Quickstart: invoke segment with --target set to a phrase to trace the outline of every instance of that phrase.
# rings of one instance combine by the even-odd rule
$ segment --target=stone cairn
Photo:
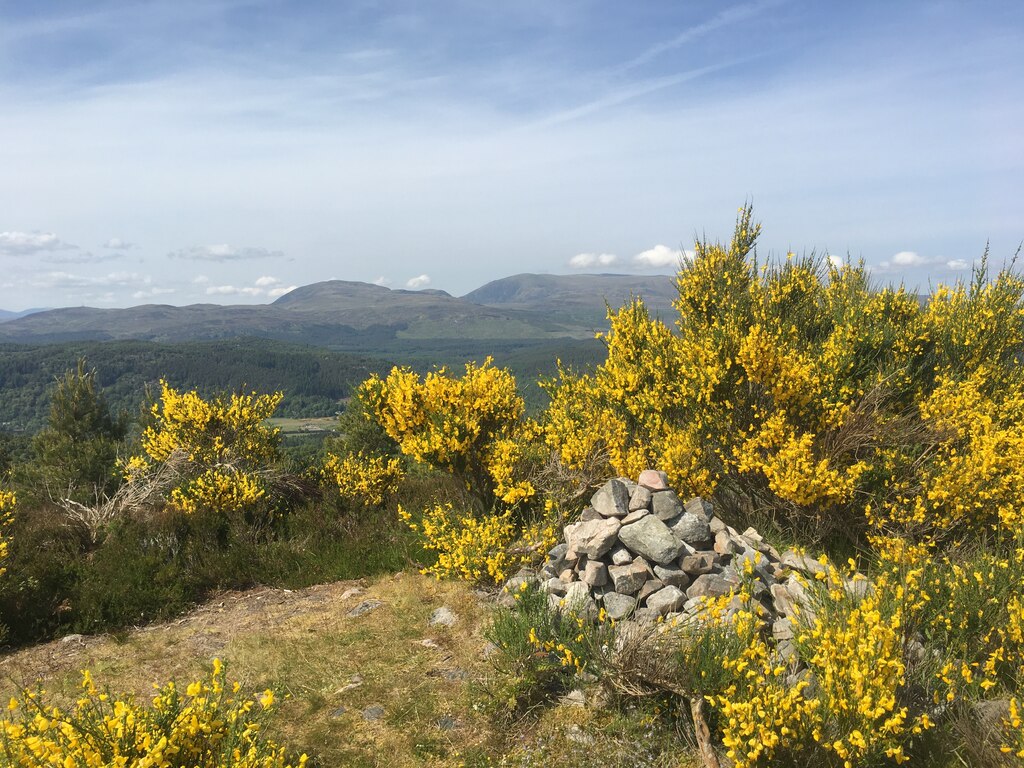
[[[611,620],[645,622],[696,619],[707,598],[722,597],[738,591],[746,577],[755,603],[750,605],[779,643],[779,650],[787,657],[794,651],[792,641],[797,614],[808,620],[813,614],[803,582],[826,571],[818,561],[790,550],[781,554],[750,527],[741,534],[717,517],[711,503],[698,497],[684,502],[668,486],[666,473],[645,469],[636,482],[623,478],[610,479],[594,494],[579,521],[564,527],[564,541],[552,548],[539,572],[523,570],[508,582],[505,593],[513,593],[525,581],[539,584],[547,592],[553,610],[569,606],[580,615],[596,617],[601,607]],[[727,609],[734,612],[741,607],[738,600]],[[845,586],[855,590],[856,581]]]

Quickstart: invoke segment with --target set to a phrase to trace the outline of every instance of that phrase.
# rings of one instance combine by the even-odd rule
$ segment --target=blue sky
[[[989,241],[995,263],[1012,256],[1024,236],[1024,56],[1024,2],[825,2],[806,0],[667,2],[283,2],[192,0],[165,2],[0,2],[0,307],[266,302],[293,286],[334,278],[444,289],[458,296],[492,279],[520,272],[670,272],[696,236],[727,238],[738,206],[751,199],[764,226],[762,254],[811,251],[864,259],[880,279],[922,288],[966,275]]]

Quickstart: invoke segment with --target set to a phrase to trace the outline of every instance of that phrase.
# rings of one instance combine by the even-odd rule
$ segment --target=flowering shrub
[[[362,450],[357,453],[340,456],[328,453],[323,466],[323,474],[326,481],[336,486],[342,499],[349,503],[361,506],[381,506],[387,497],[395,493],[405,474],[398,459],[389,459],[379,456],[368,456]]]
[[[472,511],[457,511],[451,503],[438,503],[424,509],[418,521],[414,521],[412,514],[399,506],[398,514],[412,529],[422,535],[424,548],[437,554],[436,564],[423,570],[437,576],[454,577],[480,582],[501,583],[523,566],[549,550],[555,543],[560,529],[549,522],[541,521],[525,525],[518,523],[511,510],[500,513],[479,513]]]
[[[2,564],[7,557],[9,545],[5,533],[5,528],[10,525],[13,517],[13,512],[17,501],[14,493],[4,491],[0,489],[0,577],[7,571]]]
[[[679,271],[676,329],[650,317],[640,299],[610,313],[606,360],[588,375],[564,371],[546,386],[552,400],[544,421],[545,440],[571,468],[602,462],[604,473],[632,476],[645,467],[658,465],[684,494],[727,497],[823,539],[836,532],[861,540],[869,529],[924,538],[963,539],[993,526],[1012,531],[1024,506],[1022,415],[1024,411],[1024,375],[1017,361],[1024,346],[1024,280],[1005,269],[991,280],[983,262],[971,283],[939,288],[925,306],[903,289],[871,290],[864,267],[790,255],[779,264],[759,264],[754,248],[759,230],[748,207],[741,209],[729,246],[698,242],[694,259]]]
[[[143,455],[131,457],[122,467],[128,483],[141,483],[164,467],[173,466],[173,471],[179,480],[169,495],[169,502],[189,514],[203,510],[231,513],[250,509],[267,495],[261,471],[278,458],[278,431],[265,424],[282,400],[282,392],[269,395],[237,394],[205,400],[195,391],[179,392],[161,380],[161,401],[152,406],[150,414],[153,421],[144,431],[142,437]]]
[[[284,749],[261,735],[266,721],[274,705],[274,693],[267,689],[258,700],[237,697],[240,684],[226,685],[223,665],[215,659],[209,679],[189,683],[183,695],[173,682],[159,689],[150,707],[137,705],[131,698],[121,698],[98,690],[89,672],[83,670],[82,695],[68,711],[45,701],[45,691],[27,691],[10,701],[5,717],[0,718],[0,761],[11,766],[132,766],[140,768],[221,768],[287,768],[307,765],[306,754],[292,761]]]
[[[536,490],[527,479],[520,477],[525,445],[535,433],[535,427],[524,416],[524,404],[517,392],[515,379],[507,370],[494,368],[489,357],[482,365],[467,364],[464,376],[456,379],[444,367],[421,378],[409,369],[394,368],[386,379],[373,376],[361,385],[359,397],[390,438],[397,442],[403,454],[429,466],[451,472],[462,481],[468,491],[483,507],[496,498],[505,505],[515,506],[532,498]]]

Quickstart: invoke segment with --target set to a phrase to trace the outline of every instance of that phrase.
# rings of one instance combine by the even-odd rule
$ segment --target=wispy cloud
[[[573,269],[590,269],[596,267],[605,267],[612,266],[618,263],[618,256],[614,254],[602,253],[580,253],[569,259],[568,266]]]
[[[392,281],[388,278],[384,276],[379,276],[371,282],[375,285],[385,287],[390,285]]]
[[[107,249],[124,250],[134,249],[139,247],[138,245],[118,237],[112,237],[102,244],[102,247]]]
[[[638,55],[626,62],[619,68],[623,71],[637,68],[649,63],[667,52],[675,50],[711,33],[728,26],[746,21],[772,8],[781,4],[781,0],[764,0],[766,1],[743,4],[724,9],[708,20],[684,29],[673,37],[650,46]]]
[[[941,269],[952,271],[962,271],[970,268],[971,264],[963,259],[952,259],[942,256],[927,257],[914,251],[899,251],[889,259],[869,267],[873,272],[882,273],[893,273],[908,269],[922,268]]]
[[[277,259],[283,258],[284,254],[280,251],[256,247],[246,247],[240,248],[225,244],[193,246],[168,253],[168,258],[216,262],[238,261],[276,258]]]
[[[97,276],[82,275],[65,271],[52,271],[34,275],[31,279],[31,283],[37,287],[51,289],[86,288],[101,287],[129,287],[148,286],[153,282],[151,276],[132,272],[117,271]]]
[[[62,241],[55,233],[25,232],[17,231],[0,232],[0,254],[11,256],[30,256],[45,253],[51,253],[66,250],[76,250],[78,246]]]
[[[632,257],[631,262],[635,267],[645,269],[658,269],[668,267],[678,267],[682,261],[691,261],[694,257],[694,253],[690,251],[674,249],[662,244],[658,244],[651,248],[641,252]]]
[[[172,294],[176,293],[176,289],[168,287],[154,287],[149,289],[137,291],[132,294],[132,297],[137,300],[142,300],[159,296]]]
[[[261,276],[254,281],[252,285],[237,285],[229,284],[208,286],[205,290],[206,294],[212,296],[243,296],[277,298],[295,289],[296,285],[286,285],[276,277],[268,276]]]
[[[419,290],[431,284],[431,277],[426,274],[421,274],[406,281],[406,288],[414,290]]]

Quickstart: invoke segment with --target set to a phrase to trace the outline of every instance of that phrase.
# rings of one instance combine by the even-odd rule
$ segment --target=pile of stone
[[[753,609],[775,636],[784,652],[788,652],[798,614],[806,619],[811,611],[804,583],[825,570],[818,561],[790,550],[781,555],[751,527],[740,534],[718,517],[711,503],[698,497],[684,501],[669,487],[665,473],[646,469],[635,482],[622,478],[611,479],[595,493],[578,521],[564,527],[564,542],[552,548],[539,573],[520,573],[507,585],[512,591],[524,580],[540,582],[554,608],[570,607],[578,613],[596,618],[602,608],[609,619],[646,621],[697,618],[709,599],[736,593],[745,582],[755,604],[743,606],[737,600],[728,610]]]

